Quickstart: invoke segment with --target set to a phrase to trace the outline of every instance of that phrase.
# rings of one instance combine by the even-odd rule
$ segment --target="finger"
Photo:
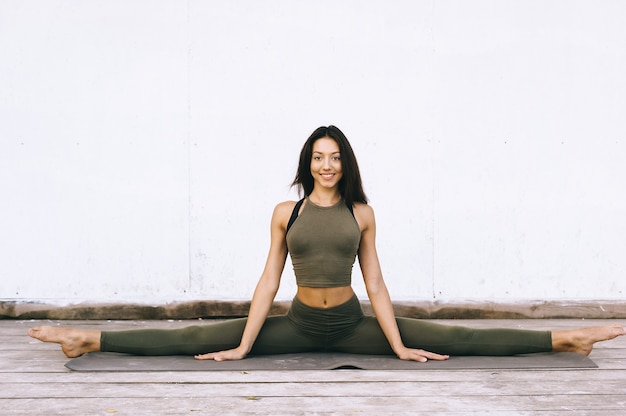
[[[217,361],[215,357],[216,357],[216,353],[209,353],[205,354],[199,354],[194,356],[194,359],[199,360],[215,360]]]
[[[413,350],[405,359],[416,361],[422,363],[426,363],[429,359],[434,360],[441,361],[449,359],[449,355],[444,355],[433,353],[423,350]]]
[[[428,359],[438,360],[441,361],[449,359],[449,355],[443,355],[426,351],[420,351],[421,355]]]

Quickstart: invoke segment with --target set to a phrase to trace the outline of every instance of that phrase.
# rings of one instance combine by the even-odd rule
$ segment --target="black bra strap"
[[[303,198],[297,202],[293,210],[290,218],[286,228],[286,233],[287,233],[297,218],[299,213],[299,211],[304,201],[304,198]]]

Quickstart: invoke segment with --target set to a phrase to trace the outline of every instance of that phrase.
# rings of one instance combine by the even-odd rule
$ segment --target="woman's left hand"
[[[397,353],[398,357],[403,360],[408,360],[422,362],[426,362],[430,359],[431,360],[443,361],[448,359],[450,355],[443,355],[426,351],[421,349],[413,349],[404,347],[404,349]]]

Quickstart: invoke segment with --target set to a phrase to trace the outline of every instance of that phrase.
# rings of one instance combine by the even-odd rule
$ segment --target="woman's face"
[[[342,177],[342,168],[341,157],[338,145],[335,140],[327,137],[323,137],[315,141],[313,145],[310,170],[314,180],[315,186],[321,186],[325,188],[332,188],[337,186]]]

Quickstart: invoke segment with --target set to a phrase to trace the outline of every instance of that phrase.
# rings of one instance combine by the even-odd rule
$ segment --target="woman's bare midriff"
[[[300,301],[306,305],[317,308],[331,308],[342,304],[353,298],[354,292],[351,286],[325,288],[309,287],[299,286],[297,292],[297,296]]]

